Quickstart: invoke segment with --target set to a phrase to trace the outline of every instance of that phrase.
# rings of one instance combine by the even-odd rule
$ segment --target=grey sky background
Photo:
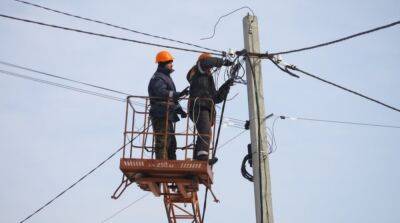
[[[125,104],[7,76],[0,74],[0,222],[15,222],[21,220],[68,186],[121,146]],[[275,135],[278,143],[278,150],[270,156],[274,216],[277,223],[385,222],[390,223],[400,222],[400,180],[399,145],[400,130],[284,120],[277,120]],[[372,1],[317,1],[168,1],[32,1],[50,7],[136,29],[223,50],[243,48],[242,19],[246,12],[242,11],[224,19],[219,26],[214,39],[203,41],[198,40],[210,34],[213,26],[219,16],[244,5],[251,6],[258,17],[262,50],[271,52],[301,47],[326,41],[395,21],[400,18],[400,2],[394,0]],[[58,30],[0,18],[0,60],[27,66],[40,70],[140,95],[147,95],[147,84],[156,67],[153,60],[159,48],[145,46]],[[284,60],[306,70],[398,107],[400,99],[398,67],[400,56],[400,27],[388,29],[339,44],[311,51],[283,56]],[[304,76],[295,79],[281,72],[268,62],[262,62],[266,113],[292,116],[400,125],[400,114]],[[100,222],[145,193],[132,185],[118,201],[112,200],[110,196],[120,181],[119,156],[117,156],[28,222]],[[215,191],[222,203],[208,202],[206,222],[255,222],[253,186],[240,176],[240,164],[250,140],[247,133],[219,151],[220,161],[215,169]],[[61,25],[158,43],[166,42],[121,31],[36,9],[10,0],[1,0],[0,13]],[[150,195],[116,217],[110,222],[166,222],[163,200]],[[188,85],[184,76],[199,55],[171,50],[176,59],[173,77],[179,90]],[[231,92],[239,96],[227,104],[226,115],[244,120],[248,118],[246,86],[236,85]],[[237,134],[241,130],[225,127],[221,137],[222,142]],[[0,68],[40,77],[23,71],[0,66]]]

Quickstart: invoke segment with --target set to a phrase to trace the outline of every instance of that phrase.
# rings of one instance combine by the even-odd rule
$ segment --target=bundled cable
[[[253,175],[252,175],[247,171],[246,166],[246,162],[248,162],[251,168],[252,166],[252,159],[251,144],[248,144],[248,153],[243,159],[241,166],[241,173],[244,178],[251,182],[253,182]]]

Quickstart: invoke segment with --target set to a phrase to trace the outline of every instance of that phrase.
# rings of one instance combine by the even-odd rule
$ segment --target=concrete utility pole
[[[251,142],[253,167],[254,190],[256,214],[256,223],[273,223],[272,203],[271,192],[271,185],[269,169],[269,165],[265,123],[263,120],[265,113],[262,78],[260,62],[258,58],[251,58],[250,61],[253,66],[253,70],[248,60],[246,60],[246,74],[247,82],[248,100]],[[248,52],[260,53],[258,23],[257,16],[246,15],[243,19],[244,44],[247,51]],[[259,123],[260,123],[261,138],[259,139],[259,135],[258,131]],[[254,71],[256,86],[254,84],[252,70]],[[257,97],[258,99],[258,112],[257,109]],[[258,145],[260,141],[260,147]]]

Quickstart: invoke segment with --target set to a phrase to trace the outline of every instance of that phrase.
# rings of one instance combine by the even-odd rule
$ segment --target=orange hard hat
[[[160,63],[169,61],[173,61],[174,59],[174,57],[167,51],[160,51],[156,56],[156,63]]]
[[[198,60],[201,60],[206,59],[211,57],[213,56],[209,53],[202,53],[198,58]]]

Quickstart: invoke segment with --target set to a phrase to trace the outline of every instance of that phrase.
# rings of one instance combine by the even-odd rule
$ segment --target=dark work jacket
[[[162,118],[166,117],[167,103],[169,104],[169,109],[168,119],[173,122],[180,121],[177,115],[176,110],[180,106],[178,102],[174,101],[174,98],[177,98],[179,94],[176,90],[175,85],[170,75],[171,71],[165,68],[159,67],[151,79],[148,86],[148,92],[150,99],[150,110],[149,112],[151,117],[156,118]],[[155,96],[157,98],[151,98]]]
[[[226,93],[220,90],[216,90],[213,77],[211,73],[210,69],[216,67],[218,68],[222,66],[224,61],[222,59],[218,58],[211,57],[211,58],[204,59],[197,62],[197,64],[190,69],[187,75],[187,79],[190,84],[189,101],[189,112],[193,112],[193,109],[206,109],[213,113],[215,109],[213,103],[217,104],[223,101],[226,97]],[[206,98],[202,100],[201,98]]]

